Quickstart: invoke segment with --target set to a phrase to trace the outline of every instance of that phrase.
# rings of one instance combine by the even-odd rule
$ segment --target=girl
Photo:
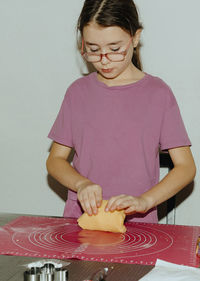
[[[85,0],[78,22],[82,42],[81,53],[85,60],[93,65],[96,71],[79,79],[70,85],[67,91],[58,115],[49,135],[54,141],[47,163],[48,172],[69,189],[67,201],[64,212],[64,216],[71,217],[79,217],[85,210],[89,215],[96,214],[103,198],[109,200],[105,211],[124,210],[129,221],[158,222],[156,206],[174,195],[185,186],[192,181],[195,175],[195,165],[190,149],[191,144],[184,127],[175,98],[170,88],[160,79],[142,71],[139,56],[140,36],[142,29],[136,8],[132,0]],[[159,149],[169,151],[174,167],[165,178],[159,182]],[[73,166],[66,161],[73,147],[75,151]]]

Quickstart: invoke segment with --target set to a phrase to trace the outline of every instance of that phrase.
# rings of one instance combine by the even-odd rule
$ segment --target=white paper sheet
[[[200,268],[196,268],[192,267],[179,265],[171,263],[161,260],[158,259],[154,268],[147,275],[140,279],[140,281],[200,281]]]

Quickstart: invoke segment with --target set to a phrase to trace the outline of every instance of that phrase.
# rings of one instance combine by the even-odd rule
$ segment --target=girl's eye
[[[119,51],[120,47],[116,48],[111,49],[111,51],[115,52]]]
[[[100,50],[98,49],[90,49],[90,52],[98,52]]]

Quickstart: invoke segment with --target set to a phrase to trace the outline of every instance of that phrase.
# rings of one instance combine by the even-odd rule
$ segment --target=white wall
[[[67,1],[61,0],[32,1],[22,0],[14,1],[0,0],[0,151],[0,212],[19,213],[47,215],[62,215],[64,202],[60,197],[65,197],[65,189],[51,180],[48,184],[45,163],[51,143],[47,136],[58,111],[67,87],[73,81],[80,76],[80,58],[77,54],[75,31],[76,20],[78,16],[83,2],[82,0],[70,1],[70,9]],[[199,18],[200,0],[187,0],[136,0],[144,27],[142,38],[143,45],[142,50],[143,67],[145,71],[163,78],[172,88],[179,104],[187,130],[193,144],[192,149],[198,170],[200,160],[198,151],[200,138],[199,125],[200,121],[200,94],[200,72],[199,68],[200,58]],[[176,208],[176,224],[200,225],[199,215],[200,211],[200,185],[199,170],[197,173],[193,191],[190,186],[178,196],[181,203]],[[188,197],[182,202],[183,197]]]

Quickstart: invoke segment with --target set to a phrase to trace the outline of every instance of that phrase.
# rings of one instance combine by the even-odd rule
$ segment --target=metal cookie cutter
[[[41,271],[39,267],[33,267],[28,270],[24,272],[24,281],[40,281],[40,275]]]
[[[24,272],[24,281],[67,281],[68,279],[68,270],[62,267],[60,268],[55,268],[55,266],[54,265],[50,263],[47,263],[43,265],[45,266],[39,267],[33,267],[30,269]]]
[[[67,270],[63,268],[59,268],[61,269],[56,268],[54,274],[54,281],[67,281],[68,279],[68,270]]]

